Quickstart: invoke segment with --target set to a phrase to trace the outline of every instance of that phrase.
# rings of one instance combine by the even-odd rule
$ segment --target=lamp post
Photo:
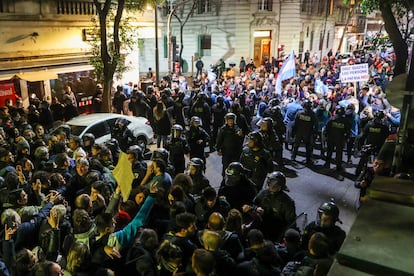
[[[156,3],[154,7],[155,9],[155,47],[155,58],[156,80],[156,84],[158,87],[159,81],[159,58],[158,39],[158,15],[157,6]]]

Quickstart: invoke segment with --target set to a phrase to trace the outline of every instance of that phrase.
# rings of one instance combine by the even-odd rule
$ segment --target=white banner
[[[369,80],[369,75],[368,66],[367,62],[362,64],[358,64],[345,66],[341,66],[340,69],[340,80],[342,83],[357,82],[365,82]]]

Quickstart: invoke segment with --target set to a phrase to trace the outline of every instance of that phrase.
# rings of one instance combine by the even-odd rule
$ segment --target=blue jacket
[[[122,247],[132,247],[134,243],[137,234],[139,230],[145,223],[148,217],[153,205],[155,198],[151,196],[148,196],[137,214],[129,224],[122,229],[116,232],[111,236],[110,240],[115,236],[116,240],[116,243]],[[111,242],[109,241],[108,244]]]

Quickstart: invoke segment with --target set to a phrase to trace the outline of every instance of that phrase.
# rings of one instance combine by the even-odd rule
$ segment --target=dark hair
[[[269,266],[276,263],[278,258],[278,254],[276,250],[275,245],[270,241],[265,241],[263,247],[259,248],[256,252],[256,256],[260,263],[264,264],[265,266]]]
[[[155,162],[156,166],[159,167],[160,171],[163,173],[165,172],[166,168],[166,164],[164,160],[160,159],[156,158],[158,159],[154,159],[153,162]]]
[[[145,199],[149,194],[149,189],[144,186],[139,185],[139,186],[136,187],[132,189],[130,195],[129,194],[129,199],[135,201],[135,198],[137,194],[142,193],[145,195]]]
[[[325,234],[324,234],[320,232],[315,232],[311,237],[308,244],[308,248],[313,250],[315,256],[323,258],[323,257],[327,257],[329,254],[329,243],[328,239]]]
[[[91,201],[91,200],[88,194],[81,194],[77,196],[75,200],[75,204],[76,208],[86,210],[88,211],[90,209]]]
[[[20,184],[19,178],[16,172],[8,172],[4,178],[4,184],[7,188],[8,191],[10,191],[14,190],[18,188]]]
[[[207,201],[210,201],[216,199],[217,195],[217,193],[215,189],[213,187],[209,186],[210,187],[207,187],[203,190],[202,195],[203,199]]]
[[[100,171],[98,172],[103,172],[104,168],[103,164],[97,159],[94,159],[90,160],[90,168],[93,170]]]
[[[143,229],[142,229],[138,239],[139,239],[139,242],[143,247],[151,252],[155,252],[155,251],[159,246],[158,236],[154,229],[149,228],[145,228]]]
[[[253,229],[249,231],[247,235],[247,241],[249,245],[250,246],[254,245],[261,244],[264,242],[264,237],[262,231],[258,229]]]
[[[126,200],[128,201],[122,202],[120,203],[119,210],[121,210],[127,212],[131,217],[131,218],[135,217],[135,216],[137,212],[137,205],[136,205],[134,200]]]
[[[55,156],[55,157],[54,161],[58,168],[62,167],[64,164],[68,159],[69,158],[67,154],[65,153],[57,153]]]
[[[170,219],[175,219],[178,214],[185,213],[186,211],[186,207],[184,203],[185,202],[179,201],[175,201],[170,207]]]
[[[240,211],[236,209],[231,209],[228,213],[226,219],[226,223],[225,227],[227,231],[235,232],[236,233],[241,237],[242,237],[242,215]]]
[[[102,213],[95,217],[95,222],[98,232],[103,232],[107,227],[111,227],[113,222],[113,216],[109,213]]]
[[[73,135],[71,135],[70,138],[71,139],[80,146],[82,145],[82,140],[79,136]]]
[[[204,249],[199,248],[194,250],[193,257],[193,266],[197,268],[197,270],[204,275],[210,275],[214,270],[216,262],[214,255],[210,252]]]
[[[31,179],[31,182],[34,183],[35,183],[38,178],[42,184],[49,182],[49,173],[45,171],[39,170],[34,173]]]
[[[89,229],[91,225],[91,219],[87,211],[83,209],[75,209],[75,211],[73,213],[72,218],[73,224],[74,234],[83,233],[89,230]]]
[[[54,143],[52,148],[54,153],[57,154],[65,153],[67,147],[65,142],[60,141],[55,143]]]
[[[173,180],[172,185],[177,185],[181,186],[186,194],[188,194],[190,191],[193,185],[193,183],[192,179],[189,175],[182,173],[178,173]]]
[[[100,177],[100,173],[97,171],[89,171],[85,177],[85,182],[86,180],[87,185],[91,185],[95,182],[99,181]]]
[[[184,202],[186,198],[186,196],[183,189],[180,185],[173,185],[171,188],[169,193],[174,197],[174,201],[180,201]]]
[[[157,258],[159,263],[160,263],[164,262],[162,260],[167,261],[165,262],[172,261],[180,261],[182,260],[182,256],[183,254],[181,248],[167,240],[164,240],[161,244],[159,248],[156,253]]]
[[[50,189],[56,189],[61,187],[65,185],[66,183],[67,182],[62,182],[61,177],[64,177],[59,173],[54,173],[50,174]]]
[[[32,276],[54,276],[54,275],[53,273],[52,275],[50,270],[53,265],[58,263],[50,261],[47,260],[42,262],[37,263],[32,271]]]
[[[176,217],[176,222],[177,228],[179,228],[181,229],[190,227],[196,221],[196,217],[194,214],[186,212],[179,214]]]
[[[29,255],[29,250],[24,248],[24,249],[19,250],[16,254],[15,258],[16,260],[14,269],[14,273],[11,275],[28,275],[33,269],[36,264],[35,263],[31,263],[31,259]]]

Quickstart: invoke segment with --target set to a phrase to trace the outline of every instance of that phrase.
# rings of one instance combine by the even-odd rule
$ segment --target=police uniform
[[[275,160],[278,164],[279,166],[283,166],[283,158],[282,156],[283,152],[282,145],[283,141],[281,140],[281,136],[275,134],[274,130],[272,129],[271,129],[266,131],[262,130],[259,131],[261,134],[263,138],[263,143],[265,147],[269,152],[272,158],[272,160]]]
[[[292,198],[288,194],[283,191],[273,193],[266,189],[259,192],[253,201],[256,206],[260,207],[265,211],[261,218],[263,219],[261,229],[265,237],[275,242],[279,242],[283,236],[284,233],[287,228],[294,226],[296,218],[295,204]]]
[[[336,170],[339,171],[341,170],[342,166],[343,148],[344,150],[345,143],[351,131],[351,127],[350,123],[348,119],[338,114],[335,117],[328,121],[326,128],[327,136],[327,154],[325,166],[329,166],[332,155],[334,148],[336,151]]]
[[[305,109],[300,111],[296,114],[294,127],[295,139],[292,155],[292,160],[296,159],[297,152],[301,142],[305,142],[306,152],[306,162],[311,162],[311,158],[313,149],[313,134],[316,128],[317,122],[316,117],[314,113],[311,109]]]
[[[378,153],[384,143],[390,132],[389,130],[389,126],[381,119],[374,118],[374,119],[367,123],[363,129],[360,139],[361,142],[365,141],[365,144],[369,145],[370,144],[374,146],[375,147],[374,152],[374,154]]]
[[[251,171],[250,179],[256,186],[259,191],[262,187],[267,174],[272,171],[273,167],[272,157],[268,151],[262,148],[256,151],[248,147],[245,147],[240,157],[240,162],[243,166]]]
[[[178,137],[180,138],[171,138],[168,143],[167,142],[166,148],[169,152],[169,156],[170,162],[174,165],[176,174],[181,173],[183,173],[185,169],[185,159],[184,155],[189,153],[190,149],[186,139],[182,137]]]
[[[235,161],[239,161],[240,156],[242,151],[242,144],[245,136],[237,134],[242,130],[235,124],[232,128],[226,124],[220,128],[218,133],[217,138],[216,148],[218,152],[221,152],[222,156],[223,174],[224,176],[224,171],[230,163]]]
[[[218,104],[213,105],[212,109],[213,121],[212,141],[216,142],[219,129],[219,128],[223,126],[225,122],[224,118],[227,112],[227,110],[223,102],[222,104],[216,103]]]
[[[304,250],[307,246],[312,235],[317,232],[321,232],[327,236],[329,243],[329,251],[332,255],[339,251],[340,248],[346,236],[346,232],[339,227],[340,226],[334,225],[331,227],[322,227],[317,224],[315,220],[305,227],[305,228],[302,239],[302,244],[304,248]]]
[[[191,126],[189,131],[187,133],[187,139],[190,149],[190,158],[192,158],[196,157],[201,158],[204,162],[205,163],[206,162],[204,150],[206,144],[210,139],[209,135],[208,134],[203,128],[199,126],[197,127]],[[199,140],[202,140],[202,142],[198,143]]]

